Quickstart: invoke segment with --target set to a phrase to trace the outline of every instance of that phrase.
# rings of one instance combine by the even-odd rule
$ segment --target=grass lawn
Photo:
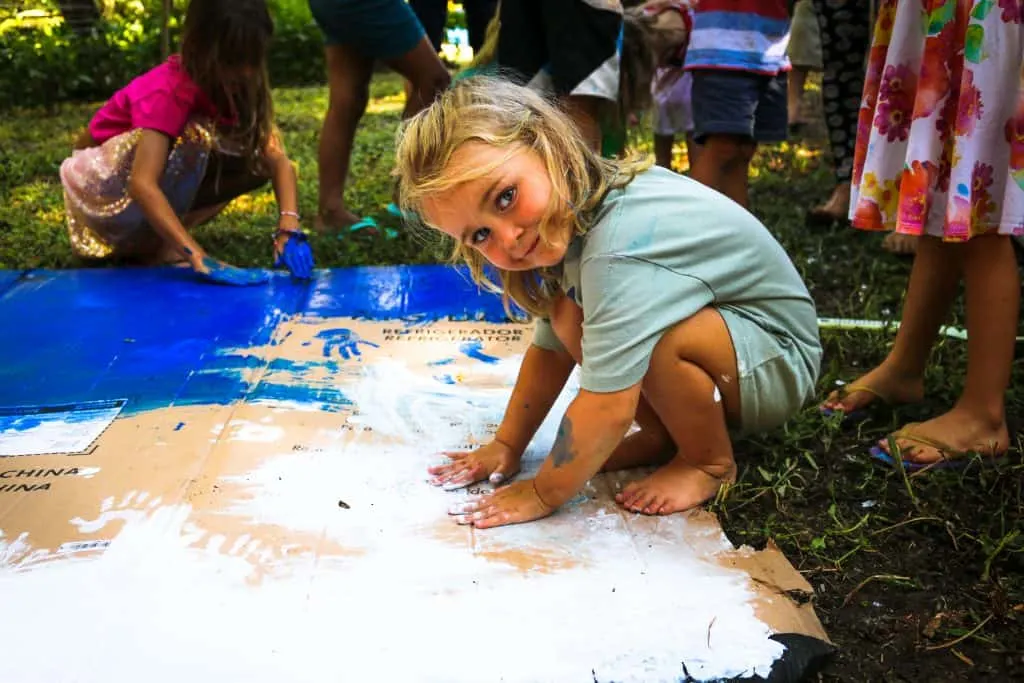
[[[759,546],[772,538],[814,586],[817,612],[841,650],[823,680],[861,681],[1024,680],[1024,469],[1020,457],[1021,430],[1011,460],[997,465],[973,463],[962,471],[907,475],[869,461],[866,450],[893,428],[946,410],[958,394],[965,374],[966,342],[946,338],[937,345],[926,381],[928,399],[918,406],[877,411],[862,425],[844,428],[834,419],[823,419],[812,406],[775,433],[737,443],[741,480],[715,508],[733,542]],[[818,142],[765,148],[756,160],[752,180],[752,206],[792,256],[813,293],[821,316],[897,320],[911,263],[879,250],[880,236],[843,228],[811,230],[804,227],[803,211],[828,195],[830,176]],[[96,105],[65,105],[58,112],[10,111],[0,124],[0,268],[75,267],[63,223],[63,207],[57,170],[77,129],[85,124]],[[371,106],[357,140],[349,197],[352,209],[394,226],[383,208],[389,200],[393,138],[403,101],[399,79],[385,74],[374,82]],[[236,201],[222,216],[197,231],[198,240],[217,256],[240,266],[270,265],[269,234],[275,223],[275,207],[270,191]],[[288,149],[300,168],[302,214],[312,217],[316,203],[316,150],[320,119],[326,105],[326,89],[314,87],[276,90],[276,106]],[[443,248],[422,236],[402,235],[397,240],[360,242],[319,236],[312,242],[320,267],[429,262],[443,258]],[[826,353],[820,384],[821,395],[884,358],[892,333],[822,330]],[[1024,363],[1018,360],[1007,397],[1012,430],[1017,430],[1024,401]],[[963,326],[962,306],[950,322]]]

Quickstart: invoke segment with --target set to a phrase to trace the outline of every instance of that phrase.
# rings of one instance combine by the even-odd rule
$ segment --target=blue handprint
[[[324,340],[323,356],[330,357],[336,352],[345,360],[361,355],[358,344],[364,344],[379,349],[379,345],[364,339],[348,328],[334,328],[320,331],[316,336]]]

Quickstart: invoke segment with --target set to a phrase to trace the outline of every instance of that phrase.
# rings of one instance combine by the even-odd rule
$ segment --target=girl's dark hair
[[[273,116],[266,59],[274,28],[265,0],[190,0],[185,19],[181,48],[181,63],[187,74],[211,101],[220,115],[233,122],[228,137],[253,166],[257,166],[271,137]]]

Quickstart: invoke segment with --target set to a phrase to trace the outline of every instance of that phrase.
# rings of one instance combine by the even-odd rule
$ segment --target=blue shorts
[[[405,0],[309,0],[309,6],[314,19],[325,37],[325,44],[329,46],[345,45],[354,47],[362,54],[372,58],[384,60],[396,58],[411,51],[425,36],[424,28]]]
[[[787,90],[787,76],[785,71],[775,76],[762,75],[748,72],[712,69],[693,69],[692,100],[695,140],[700,144],[709,134],[730,134],[748,137],[757,142],[778,142],[786,139],[788,130]]]

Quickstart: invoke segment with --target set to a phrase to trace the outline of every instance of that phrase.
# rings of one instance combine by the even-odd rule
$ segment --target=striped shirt
[[[702,0],[695,12],[694,25],[685,62],[685,69],[723,69],[745,71],[773,76],[791,67],[786,53],[789,40],[790,22],[787,0]]]

